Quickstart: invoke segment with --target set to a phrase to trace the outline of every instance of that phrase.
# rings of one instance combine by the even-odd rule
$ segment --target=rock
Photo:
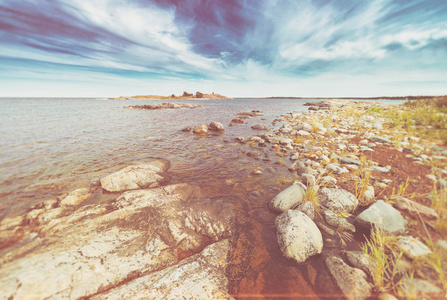
[[[391,294],[387,293],[380,293],[378,296],[378,300],[398,300],[398,298],[397,298]]]
[[[182,132],[190,132],[192,128],[189,126],[188,126],[184,128],[183,127]]]
[[[194,126],[193,133],[198,134],[207,134],[208,132],[208,126],[206,124],[203,124],[199,125],[195,127]]]
[[[338,159],[340,163],[345,164],[353,164],[359,166],[360,166],[363,164],[358,160],[345,157],[339,157]]]
[[[225,127],[220,123],[214,121],[209,124],[208,129],[211,131],[224,131],[225,129]]]
[[[447,191],[447,180],[445,179],[440,178],[438,181],[437,186],[438,189],[442,190]]]
[[[327,171],[336,175],[339,175],[344,173],[348,173],[349,171],[347,169],[343,168],[340,167],[335,164],[328,164],[326,167]]]
[[[389,169],[384,167],[376,166],[370,166],[368,169],[368,170],[382,173],[387,173],[391,170]]]
[[[12,230],[4,230],[0,231],[0,249],[8,247],[14,244],[20,240],[21,240],[24,234],[24,230],[20,227],[17,227]],[[1,292],[0,290],[0,294],[1,296]],[[0,282],[1,284],[1,279]]]
[[[252,126],[251,128],[255,130],[268,130],[268,126],[264,125],[257,124],[257,125]]]
[[[368,185],[365,191],[364,192],[363,197],[363,202],[368,205],[371,204],[375,196],[375,191],[373,186]],[[362,204],[363,206],[363,203]]]
[[[315,186],[316,184],[316,178],[312,175],[306,173],[302,173],[304,174],[301,174],[301,178],[304,185],[305,184],[307,186]]]
[[[297,175],[308,174],[313,174],[316,172],[310,167],[299,167],[296,171]]]
[[[304,202],[298,205],[295,209],[295,210],[300,211],[307,215],[311,220],[314,220],[315,216],[315,209],[314,204],[310,201],[304,201]]]
[[[439,299],[444,296],[442,290],[425,280],[420,279],[416,278],[411,279],[407,277],[402,281],[402,288],[406,297],[412,299],[421,298],[427,298],[421,296],[427,296],[427,295],[435,297],[439,297]]]
[[[0,231],[2,231],[10,229],[23,225],[23,224],[25,221],[25,217],[20,215],[15,217],[6,218],[0,221]]]
[[[300,130],[297,132],[297,135],[302,136],[307,136],[311,134],[307,131],[301,130]]]
[[[424,244],[418,240],[410,236],[405,236],[400,238],[397,242],[402,251],[409,257],[413,259],[423,257],[428,255],[433,252]]]
[[[245,138],[241,137],[237,137],[236,139],[235,137],[235,141],[241,143],[241,144],[245,144],[247,142]]]
[[[436,244],[437,247],[447,254],[447,240],[438,240],[438,242]]]
[[[325,262],[330,272],[335,279],[337,284],[348,299],[359,300],[368,298],[371,293],[371,287],[367,281],[365,272],[359,269],[350,267],[340,258],[335,256],[326,258]]]
[[[358,201],[355,196],[351,193],[343,189],[329,188],[324,187],[319,190],[319,195],[320,203],[324,206],[330,210],[337,212],[345,212],[349,213],[355,210],[358,204]]]
[[[276,218],[275,223],[279,246],[284,257],[294,260],[299,263],[303,262],[309,257],[322,252],[323,245],[323,241],[321,233],[313,221],[305,214],[299,211],[288,210]]]
[[[127,190],[158,187],[160,182],[163,178],[159,173],[166,171],[169,167],[169,162],[165,160],[158,160],[153,162],[145,164],[133,165],[127,167],[117,172],[102,178],[100,181],[103,189],[110,192],[118,192]]]
[[[369,140],[374,143],[391,143],[393,142],[389,139],[385,137],[377,136],[372,136],[374,137],[370,137]]]
[[[273,199],[269,202],[268,206],[272,211],[279,212],[283,212],[288,210],[294,207],[304,201],[306,191],[306,187],[300,183],[296,182],[281,192]]]
[[[400,212],[387,203],[381,200],[379,200],[372,205],[356,217],[355,222],[361,226],[370,228],[374,225],[384,230],[388,233],[393,235],[402,234],[405,232],[405,228],[408,222],[403,217]]]
[[[283,139],[278,142],[282,145],[290,145],[294,142],[293,141],[292,139],[285,138],[287,139]]]
[[[393,206],[402,211],[408,212],[408,213],[414,217],[418,216],[418,213],[422,216],[426,218],[428,220],[435,220],[439,217],[435,210],[431,208],[408,199],[400,196],[395,199],[394,198]]]
[[[216,273],[217,277],[197,275],[207,271],[207,264],[211,272],[218,269],[225,274],[225,257],[228,247],[224,245],[226,242],[204,250],[197,259],[185,260],[185,265],[192,265],[185,270],[179,261],[203,250],[206,246],[231,237],[234,220],[233,214],[226,201],[201,199],[199,188],[186,184],[177,184],[155,189],[130,191],[124,193],[117,199],[104,205],[98,204],[79,207],[64,217],[50,221],[48,225],[37,227],[39,238],[35,239],[19,248],[12,248],[7,255],[0,257],[0,281],[2,298],[24,298],[37,294],[40,299],[53,298],[86,298],[105,291],[131,283],[134,279],[152,274],[165,284],[171,286],[181,285],[173,274],[190,274],[182,282],[196,283],[190,292],[195,294],[203,283],[206,287],[202,291],[209,292],[214,283],[225,295],[225,281],[222,276]],[[151,289],[137,296],[144,297],[147,292],[157,292]],[[194,268],[199,262],[200,268]],[[178,269],[178,273],[173,273],[174,269]]]
[[[335,213],[329,210],[323,210],[323,215],[325,220],[327,224],[340,230],[346,231],[355,232],[355,226],[350,223],[344,218],[339,216]]]
[[[231,120],[231,123],[236,123],[243,124],[244,122],[245,121],[241,118],[235,118]]]
[[[64,198],[60,201],[59,205],[63,207],[64,206],[73,206],[78,205],[91,196],[92,196],[92,194],[89,189],[85,188],[81,188],[71,192]]]
[[[337,183],[337,179],[331,176],[325,176],[321,178],[321,182],[322,186],[331,187],[335,186]]]
[[[110,291],[93,296],[92,300],[107,299],[134,299],[143,297],[149,299],[233,299],[228,293],[228,280],[225,273],[228,262],[229,243],[227,239],[208,246],[200,253],[192,256],[182,261],[178,264],[163,270],[152,273],[110,290]]]
[[[311,132],[312,130],[312,125],[308,123],[303,123],[299,124],[296,128],[296,130],[300,131]]]
[[[371,260],[370,256],[362,251],[348,251],[347,253],[347,257],[350,264],[356,268],[363,270],[366,274],[372,278],[374,270],[374,266]]]

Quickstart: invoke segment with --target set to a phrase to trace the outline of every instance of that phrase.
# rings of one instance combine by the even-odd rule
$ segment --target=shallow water
[[[102,177],[135,162],[164,157],[172,163],[167,175],[169,183],[188,182],[199,186],[207,197],[231,199],[240,205],[253,221],[250,225],[251,243],[257,244],[257,250],[265,256],[259,259],[259,266],[247,273],[243,293],[276,297],[315,295],[315,291],[320,289],[315,280],[324,286],[326,293],[335,293],[322,263],[317,257],[304,266],[298,267],[283,259],[277,245],[274,224],[275,215],[266,209],[266,202],[287,186],[281,180],[293,180],[292,176],[284,165],[276,163],[278,159],[268,148],[252,147],[234,142],[235,137],[249,137],[260,133],[251,129],[253,124],[263,124],[273,127],[272,120],[288,112],[307,111],[303,104],[311,100],[281,99],[193,100],[185,103],[204,104],[203,108],[189,109],[143,110],[124,108],[129,105],[162,103],[163,101],[147,100],[68,99],[0,99],[0,218],[22,214],[32,205],[81,187],[85,187]],[[185,127],[208,123],[212,121],[222,122],[226,129],[223,134],[198,136],[180,131]],[[265,116],[247,118],[245,124],[228,125],[237,113],[255,110],[260,110]],[[250,158],[245,153],[254,150],[262,153],[259,159]],[[99,201],[108,197],[99,190],[92,201]],[[257,169],[262,170],[262,175],[250,174]]]

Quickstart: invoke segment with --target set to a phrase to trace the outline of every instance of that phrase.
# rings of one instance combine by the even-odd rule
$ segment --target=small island
[[[205,100],[229,100],[234,98],[232,98],[215,93],[207,94],[202,93],[198,91],[195,94],[184,91],[182,95],[178,96],[173,94],[169,96],[151,95],[140,95],[132,96],[126,97],[128,96],[122,96],[115,98],[109,98],[115,100],[149,100],[147,99],[156,100],[192,100],[196,99]]]

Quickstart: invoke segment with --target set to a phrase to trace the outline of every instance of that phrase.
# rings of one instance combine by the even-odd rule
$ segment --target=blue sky
[[[368,0],[208,0],[0,0],[0,96],[112,96],[146,94],[180,94],[184,91],[214,92],[235,97],[260,96],[287,96],[320,97],[403,95],[447,95],[447,0]]]

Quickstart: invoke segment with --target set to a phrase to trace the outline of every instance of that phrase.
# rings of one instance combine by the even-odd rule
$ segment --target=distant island
[[[216,93],[206,94],[199,92],[199,91],[194,94],[184,91],[182,95],[178,96],[174,94],[169,96],[151,95],[146,95],[126,96],[122,96],[115,98],[109,98],[115,100],[145,100],[149,99],[156,100],[192,100],[196,99],[205,100],[219,100],[232,99],[234,98],[227,97]]]

